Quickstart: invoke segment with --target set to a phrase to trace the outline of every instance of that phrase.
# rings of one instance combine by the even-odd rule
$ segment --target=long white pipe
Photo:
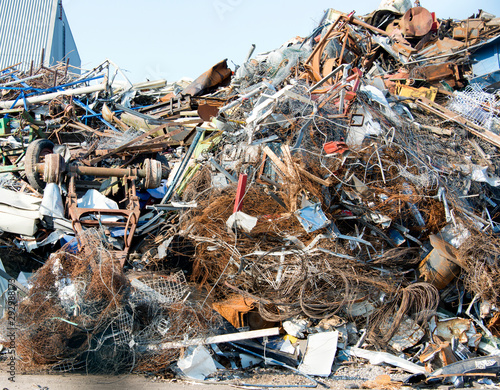
[[[61,91],[51,93],[37,96],[29,97],[25,99],[27,104],[33,104],[40,103],[52,100],[60,96],[67,96],[82,95],[105,90],[106,88],[106,84],[100,84]],[[0,108],[5,109],[9,109],[14,107],[11,106],[18,107],[24,105],[24,101],[20,98],[15,104],[15,100],[4,101],[0,101]]]

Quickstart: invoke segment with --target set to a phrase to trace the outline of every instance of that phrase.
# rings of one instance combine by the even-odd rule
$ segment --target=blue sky
[[[256,44],[256,53],[274,49],[295,36],[307,36],[318,23],[327,7],[348,13],[354,9],[358,15],[366,14],[378,8],[380,1],[356,0],[351,1],[243,0],[191,0],[187,1],[173,0],[62,0],[82,61],[82,68],[92,68],[108,58],[127,71],[128,77],[134,82],[164,78],[172,82],[184,77],[194,78],[221,60],[228,58],[230,66],[234,68],[231,61],[239,65],[243,62],[252,43]],[[500,0],[467,1],[463,0],[441,0],[437,1],[421,0],[421,5],[441,18],[464,19],[481,9],[500,16]]]

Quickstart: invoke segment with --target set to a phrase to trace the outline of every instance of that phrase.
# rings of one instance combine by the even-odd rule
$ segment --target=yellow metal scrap
[[[408,97],[417,99],[418,98],[424,97],[434,102],[436,96],[438,92],[438,88],[432,87],[427,88],[425,87],[416,88],[408,86],[397,81],[396,86],[396,94],[403,97]]]

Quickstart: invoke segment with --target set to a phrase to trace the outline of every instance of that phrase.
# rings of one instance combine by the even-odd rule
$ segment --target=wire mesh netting
[[[143,273],[128,278],[108,246],[101,241],[102,234],[90,228],[77,238],[81,246],[80,253],[74,254],[67,245],[51,256],[44,266],[33,275],[33,285],[27,298],[20,303],[18,328],[20,337],[18,351],[23,367],[27,370],[48,369],[63,372],[82,370],[91,373],[121,373],[136,370],[151,372],[161,372],[178,357],[179,350],[154,349],[151,353],[151,346],[171,341],[180,341],[190,337],[202,337],[213,333],[219,326],[219,318],[208,308],[188,299],[191,291],[182,271],[158,275]],[[163,355],[161,360],[151,362],[151,356]]]
[[[498,93],[493,94],[485,92],[478,84],[470,84],[462,91],[455,91],[451,97],[447,107],[456,113],[478,125],[490,130],[498,130],[499,121],[498,123],[500,111],[496,108],[500,105],[500,98]]]

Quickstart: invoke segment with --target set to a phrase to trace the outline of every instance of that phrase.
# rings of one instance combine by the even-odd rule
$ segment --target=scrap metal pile
[[[43,264],[19,291],[17,355],[25,370],[164,373],[168,370],[196,379],[213,378],[259,360],[284,366],[308,377],[331,375],[332,365],[355,359],[394,366],[412,374],[407,383],[432,385],[444,380],[459,386],[469,380],[495,381],[500,371],[499,342],[500,322],[500,175],[500,71],[498,54],[500,19],[483,11],[462,21],[446,20],[408,1],[384,1],[378,9],[365,17],[329,10],[309,38],[293,38],[274,51],[249,57],[234,73],[223,60],[193,81],[130,83],[117,66],[108,60],[91,71],[76,76],[64,65],[21,72],[16,65],[0,71],[2,152],[0,211],[3,276],[22,270],[9,256],[22,249],[34,271],[33,259]]]

